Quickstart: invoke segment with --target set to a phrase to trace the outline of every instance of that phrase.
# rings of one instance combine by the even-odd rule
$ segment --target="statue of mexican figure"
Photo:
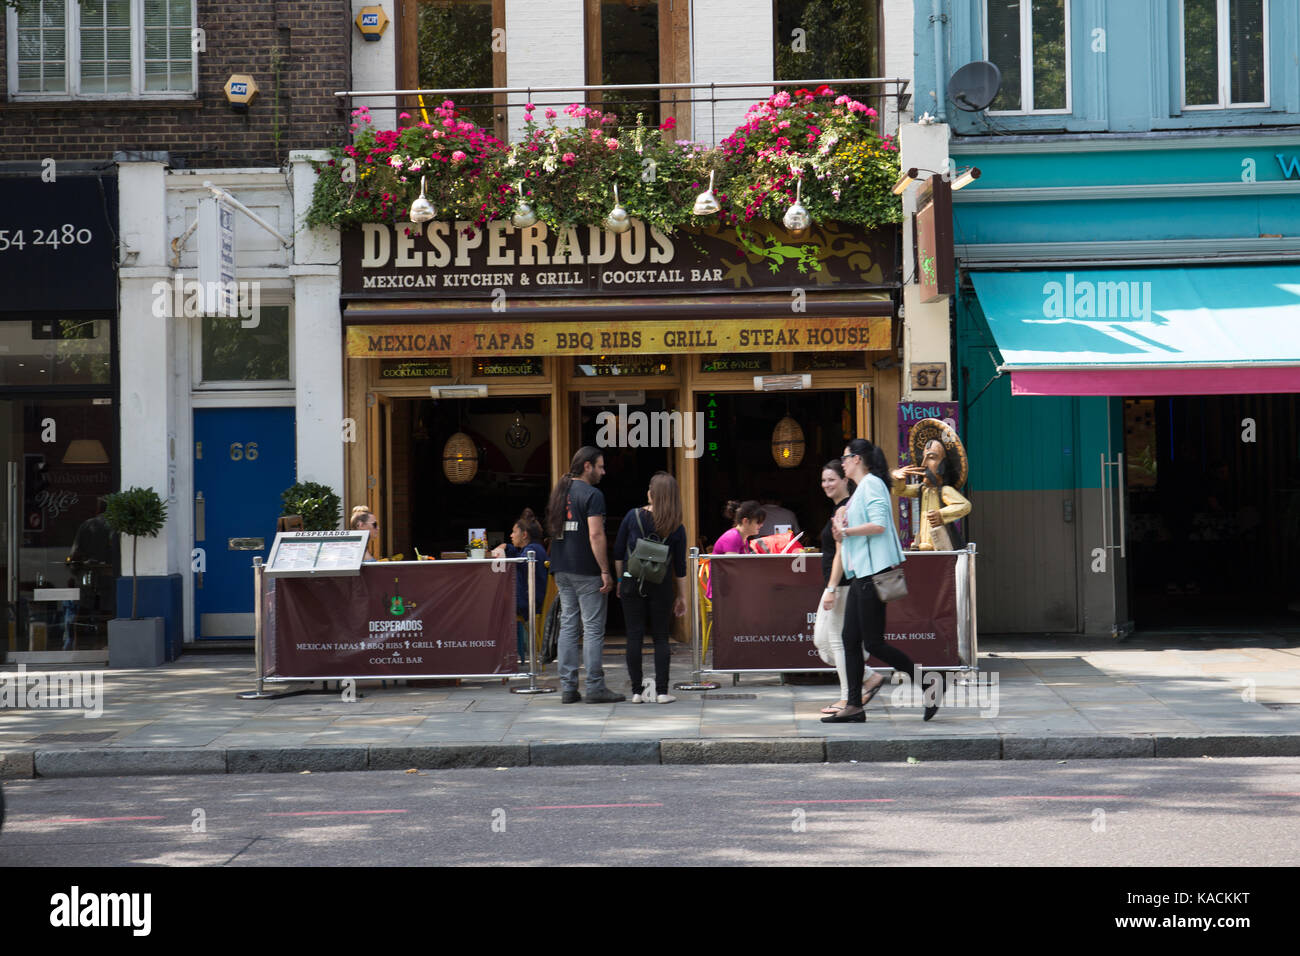
[[[930,418],[917,422],[909,432],[909,448],[913,464],[895,470],[893,491],[901,497],[920,498],[920,517],[912,545],[913,550],[955,550],[964,547],[964,542],[951,523],[971,512],[971,504],[958,490],[966,484],[969,468],[966,452],[954,429],[943,421]],[[921,477],[921,482],[908,483],[909,477]]]

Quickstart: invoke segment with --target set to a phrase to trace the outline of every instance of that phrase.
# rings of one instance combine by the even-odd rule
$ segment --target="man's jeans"
[[[579,664],[579,636],[581,631],[583,644],[582,663],[586,669],[586,687],[588,694],[606,688],[602,663],[603,644],[607,605],[605,594],[600,593],[602,579],[598,576],[586,576],[558,571],[555,576],[561,607],[560,627],[558,639],[558,664],[562,690],[575,692],[578,688]]]

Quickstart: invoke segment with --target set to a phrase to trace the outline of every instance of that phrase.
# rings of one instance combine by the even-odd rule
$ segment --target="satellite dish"
[[[976,61],[967,64],[956,71],[949,81],[949,95],[957,106],[964,111],[977,112],[984,110],[993,102],[999,92],[1001,79],[1000,69],[993,63],[988,61]]]

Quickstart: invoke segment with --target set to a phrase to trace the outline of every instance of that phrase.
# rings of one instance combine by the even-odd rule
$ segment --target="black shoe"
[[[587,703],[613,703],[625,701],[627,699],[624,695],[616,693],[606,688],[589,694],[587,698]]]
[[[565,704],[580,702],[582,701],[582,696],[577,690],[566,690],[562,692],[561,702]]]
[[[845,712],[850,708],[846,707],[838,713],[821,718],[821,722],[833,723],[844,722],[865,722],[865,710],[860,708],[856,712],[850,713]]]
[[[939,709],[938,705],[924,707],[923,721],[929,722],[937,713]]]

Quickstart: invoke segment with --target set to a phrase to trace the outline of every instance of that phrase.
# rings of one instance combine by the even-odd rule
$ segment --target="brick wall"
[[[8,93],[8,69],[0,70],[0,130],[9,160],[64,159],[109,160],[116,149],[164,151],[191,167],[280,166],[291,149],[323,147],[346,141],[346,111],[332,94],[350,87],[350,62],[353,27],[349,0],[197,0],[197,25],[206,32],[206,52],[198,54],[198,96],[195,100],[169,101],[123,100],[111,101],[11,102]],[[252,73],[259,87],[259,96],[246,115],[231,111],[222,88],[234,72]],[[0,56],[6,56],[6,18],[0,11]],[[278,98],[272,63],[275,50],[281,51]],[[275,106],[279,106],[277,143]]]

